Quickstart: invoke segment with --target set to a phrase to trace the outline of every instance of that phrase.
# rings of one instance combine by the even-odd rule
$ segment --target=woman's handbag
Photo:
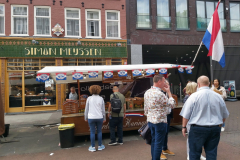
[[[138,131],[141,137],[145,140],[146,140],[146,144],[147,144],[151,145],[151,141],[152,139],[151,135],[151,131],[148,125],[148,123],[147,123],[143,125]]]

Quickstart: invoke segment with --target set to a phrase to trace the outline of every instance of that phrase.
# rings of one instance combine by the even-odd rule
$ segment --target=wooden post
[[[80,104],[80,84],[79,80],[77,80],[78,86],[78,90],[79,102]]]

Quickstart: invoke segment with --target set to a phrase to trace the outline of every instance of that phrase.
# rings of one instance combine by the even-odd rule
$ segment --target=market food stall
[[[149,89],[153,84],[152,78],[154,74],[164,74],[167,78],[167,70],[174,68],[191,69],[192,67],[187,65],[161,64],[146,64],[142,65],[123,65],[101,66],[67,66],[69,67],[58,66],[46,67],[39,71],[38,72],[37,81],[47,80],[50,75],[52,77],[56,84],[66,84],[73,83],[77,81],[76,87],[78,88],[79,101],[68,101],[64,102],[62,108],[62,112],[61,123],[66,124],[75,123],[75,135],[87,135],[90,133],[88,123],[84,121],[84,112],[86,100],[89,95],[88,89],[90,86],[95,84],[100,85],[102,89],[102,93],[100,95],[105,99],[106,113],[109,104],[111,91],[113,85],[119,85],[119,90],[126,98],[126,104],[127,108],[126,115],[127,116],[124,120],[123,125],[123,131],[131,130],[135,130],[139,129],[142,125],[146,123],[146,116],[144,116],[144,95],[145,91]],[[181,125],[182,120],[179,114],[181,110],[181,106],[178,106],[178,102],[177,95],[172,95],[177,104],[176,109],[173,109],[173,117],[171,125]],[[109,120],[107,116],[106,123],[103,124],[102,129],[103,133],[109,132]]]

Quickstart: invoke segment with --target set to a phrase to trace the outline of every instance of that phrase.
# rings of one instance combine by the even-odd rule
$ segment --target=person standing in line
[[[168,158],[164,155],[170,155],[174,156],[175,154],[176,153],[172,152],[168,149],[168,144],[167,146],[168,140],[168,134],[169,132],[171,119],[173,118],[173,113],[171,108],[168,108],[167,121],[167,130],[164,141],[162,150],[161,159],[166,159]],[[166,85],[168,85],[170,89],[170,86],[168,81],[166,79]],[[165,96],[168,96],[165,90],[163,89],[162,88],[163,92],[167,95]]]
[[[123,118],[126,118],[126,103],[124,95],[119,92],[119,88],[116,86],[114,86],[113,89],[113,94],[111,94],[110,99],[111,100],[115,97],[121,101],[121,109],[120,113],[116,113],[112,111],[112,107],[110,102],[109,104],[108,113],[109,120],[110,134],[110,138],[111,140],[109,144],[110,146],[118,144],[122,145],[123,143]],[[115,132],[116,127],[117,127],[118,141],[116,141]]]
[[[78,100],[78,93],[77,95],[75,87],[71,87],[70,89],[70,93],[68,93],[66,97],[66,101],[77,100]]]
[[[105,105],[104,99],[100,96],[99,95],[101,91],[101,87],[98,85],[91,85],[89,89],[90,94],[92,94],[92,96],[90,96],[87,98],[84,116],[86,123],[88,120],[88,122],[90,129],[90,133],[91,145],[88,150],[91,152],[95,152],[96,151],[95,146],[95,132],[97,127],[98,146],[98,150],[102,150],[106,148],[105,147],[102,143],[102,124],[106,122]]]
[[[220,86],[220,80],[218,79],[214,79],[212,88],[211,89],[217,93],[220,94],[224,101],[227,97],[226,92],[226,91],[224,87]],[[225,131],[225,121],[222,126],[221,131]]]
[[[183,100],[183,102],[184,104],[191,95],[192,94],[197,91],[197,83],[193,82],[191,82],[187,84],[186,89],[186,95]],[[187,140],[187,160],[189,160],[189,148],[188,137]],[[187,126],[187,131],[188,135],[190,131],[190,127],[191,127],[188,123]],[[206,159],[202,154],[200,160],[204,160]]]
[[[162,149],[164,141],[165,136],[167,131],[167,121],[168,107],[172,108],[172,110],[175,106],[175,101],[172,97],[169,86],[166,83],[165,79],[163,75],[159,74],[154,76],[153,81],[154,85],[148,90],[145,92],[144,97],[144,113],[147,117],[147,119],[148,125],[151,131],[152,140],[151,145],[151,150],[152,160],[160,160],[160,157],[162,153]],[[161,90],[161,89],[165,90],[168,95],[168,98]]]
[[[182,129],[182,133],[185,138],[187,122],[190,126],[191,124],[191,129],[189,133],[189,141],[190,153],[189,151],[190,160],[199,160],[202,152],[202,146],[204,146],[205,151],[207,160],[217,160],[217,148],[219,143],[221,130],[221,126],[225,120],[229,115],[226,105],[222,97],[218,94],[213,91],[208,87],[210,83],[209,78],[205,76],[200,76],[197,81],[198,85],[198,91],[192,94],[185,103],[182,110],[180,114],[183,118]]]

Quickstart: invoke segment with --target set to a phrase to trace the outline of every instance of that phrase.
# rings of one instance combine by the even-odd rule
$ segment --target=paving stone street
[[[20,160],[51,159],[56,160],[63,159],[81,159],[83,160],[88,159],[99,160],[114,159],[118,160],[123,159],[128,160],[151,159],[150,150],[150,146],[145,144],[144,140],[138,135],[137,131],[132,131],[124,132],[124,144],[116,146],[107,146],[109,139],[109,134],[103,134],[103,142],[106,146],[105,150],[92,153],[87,150],[90,145],[89,136],[81,136],[75,138],[75,145],[73,148],[61,149],[59,146],[59,135],[57,126],[53,126],[35,127],[38,125],[51,124],[60,123],[61,111],[58,111],[45,113],[33,114],[5,115],[5,122],[11,124],[10,129],[10,134],[7,140],[18,140],[19,142],[0,144],[0,160],[11,160],[16,159]],[[238,160],[240,156],[240,108],[240,101],[235,102],[226,102],[230,115],[226,122],[226,130],[221,133],[221,140],[218,149],[218,160]],[[181,131],[177,130],[176,128],[180,129],[182,127],[178,126],[170,129],[169,138],[169,147],[171,151],[175,152],[176,156],[168,156],[168,160],[187,160],[186,151],[186,138],[182,137]]]

